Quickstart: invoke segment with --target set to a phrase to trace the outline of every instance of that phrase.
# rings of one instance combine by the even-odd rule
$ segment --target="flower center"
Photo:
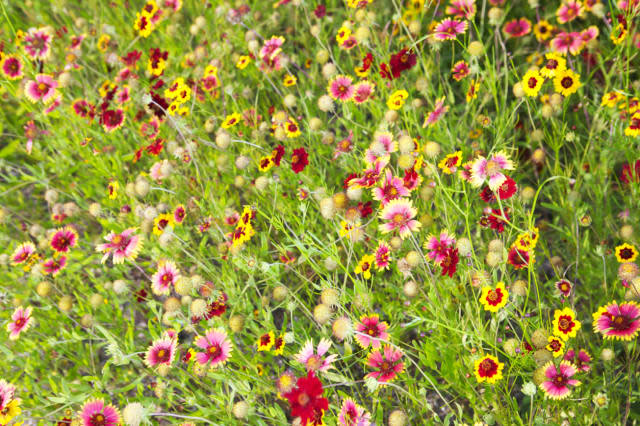
[[[400,213],[398,213],[394,215],[392,220],[393,220],[394,223],[399,224],[403,222],[404,220],[404,215]]]
[[[212,345],[214,346],[210,346],[207,351],[208,351],[209,355],[213,356],[217,356],[220,352],[220,347],[216,345]]]
[[[90,419],[90,424],[93,426],[102,426],[106,425],[106,420],[105,416],[101,413],[98,413],[93,415]]]
[[[570,77],[565,77],[561,80],[561,84],[563,88],[567,89],[573,86],[573,79]]]
[[[499,171],[500,170],[500,166],[497,162],[493,160],[489,160],[486,164],[486,171],[488,175],[492,175]]]
[[[310,397],[305,393],[301,393],[298,397],[298,402],[301,406],[305,406],[309,403],[310,399]]]

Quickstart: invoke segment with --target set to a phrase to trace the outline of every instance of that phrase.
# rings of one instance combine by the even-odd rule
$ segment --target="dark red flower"
[[[398,78],[402,72],[411,68],[416,65],[417,61],[417,55],[411,50],[404,47],[401,51],[396,54],[391,56],[390,63],[391,71],[393,78]]]
[[[623,165],[622,170],[620,176],[620,180],[626,184],[633,182],[640,182],[640,159],[636,161],[634,166],[630,163]]]
[[[145,148],[147,152],[155,156],[159,155],[162,152],[163,148],[164,139],[160,138],[156,138],[152,143]]]
[[[288,393],[283,394],[283,397],[287,399],[291,407],[291,415],[294,417],[300,417],[303,426],[308,424],[310,420],[314,420],[320,411],[328,409],[328,400],[322,397],[323,392],[323,388],[322,384],[318,378],[316,378],[313,371],[309,371],[306,377],[302,377],[297,380],[296,387]]]
[[[359,178],[359,175],[356,173],[351,173],[344,179],[343,183],[343,187],[345,190],[348,189],[350,184],[351,180]]]
[[[503,232],[505,223],[510,219],[508,209],[506,209],[502,212],[498,209],[491,209],[490,213],[485,215],[486,225],[482,226],[488,226],[492,229],[496,230],[499,233]],[[483,222],[481,220],[481,225]]]
[[[492,203],[496,201],[497,199],[494,192],[487,186],[486,185],[482,191],[481,191],[479,195],[482,200],[487,203]]]
[[[514,180],[510,177],[506,175],[506,180],[499,186],[498,191],[498,195],[501,200],[505,200],[511,198],[517,191],[517,185]]]
[[[323,18],[326,14],[326,6],[322,4],[320,4],[315,8],[314,12],[315,16],[319,19]]]
[[[141,58],[142,52],[136,50],[132,50],[134,51],[129,52],[124,56],[121,57],[122,62],[128,67],[135,67],[140,58]]]
[[[448,247],[445,252],[445,258],[441,261],[440,265],[442,269],[441,273],[442,276],[447,275],[452,278],[457,269],[457,265],[459,261],[458,248]]]
[[[373,211],[372,207],[372,203],[371,201],[367,201],[366,203],[359,202],[357,208],[360,214],[361,218],[365,218],[369,216]]]
[[[278,145],[277,147],[273,149],[272,154],[272,159],[275,166],[279,166],[282,159],[285,153],[285,149],[283,145]]]
[[[380,70],[379,72],[382,78],[392,80],[393,78],[391,71],[390,71],[388,66],[386,63],[382,63],[380,66]]]
[[[507,261],[511,265],[516,269],[522,269],[528,266],[530,261],[530,257],[529,252],[512,247],[509,251]]]
[[[292,169],[296,174],[304,170],[307,165],[309,164],[308,159],[308,154],[304,148],[298,148],[293,151],[291,159],[291,165]]]

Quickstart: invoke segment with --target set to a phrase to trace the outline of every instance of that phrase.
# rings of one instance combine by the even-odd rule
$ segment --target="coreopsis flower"
[[[455,18],[471,20],[475,17],[476,13],[476,7],[475,0],[451,0],[450,4],[446,7],[445,12],[447,15],[451,15]]]
[[[552,353],[553,357],[556,358],[562,355],[565,347],[565,344],[562,338],[555,336],[548,336],[548,343],[545,347],[548,351]]]
[[[374,262],[375,266],[378,271],[388,269],[391,261],[391,249],[389,245],[384,241],[380,241],[374,253],[375,260]]]
[[[459,81],[461,80],[470,74],[470,71],[469,66],[464,60],[460,60],[454,64],[451,70],[452,76],[455,81]]]
[[[450,107],[444,105],[445,97],[441,97],[435,101],[434,109],[425,117],[425,120],[422,126],[423,127],[431,126],[437,122],[446,114]]]
[[[456,38],[458,34],[463,34],[466,30],[468,26],[467,21],[462,21],[457,19],[445,18],[441,22],[437,23],[434,29],[434,36],[437,41],[443,41],[452,40]]]
[[[474,366],[474,370],[475,376],[479,384],[480,383],[485,382],[489,384],[493,384],[503,378],[502,372],[504,368],[504,363],[500,362],[497,357],[490,355],[484,355],[475,361]]]
[[[389,336],[386,331],[389,327],[387,323],[379,320],[379,316],[375,314],[365,315],[360,317],[360,322],[355,325],[355,339],[359,346],[366,350],[370,345],[372,349],[379,349],[381,346],[383,341],[387,340]]]
[[[482,304],[485,310],[495,313],[503,307],[505,306],[508,301],[509,293],[506,289],[504,282],[500,281],[501,282],[497,282],[495,287],[485,286],[482,288],[481,295],[479,300]]]
[[[522,269],[526,267],[531,263],[535,261],[533,254],[526,250],[519,249],[513,245],[509,250],[507,258],[507,262],[511,265],[516,269]]]
[[[373,370],[364,377],[367,378],[374,378],[381,384],[392,381],[396,376],[404,371],[404,364],[401,360],[404,352],[389,345],[385,345],[382,349],[379,348],[371,351],[368,356],[366,362],[366,366]]]
[[[21,401],[19,398],[8,401],[4,408],[0,409],[0,423],[5,425],[10,423],[15,417],[19,415],[22,411],[19,405]],[[15,424],[18,425],[23,424],[20,422]]]
[[[26,97],[32,102],[42,101],[44,103],[48,103],[52,101],[57,94],[57,88],[59,84],[53,77],[47,74],[36,74],[35,80],[31,80],[26,83],[24,92]]]
[[[507,154],[503,151],[500,151],[487,158],[480,156],[471,164],[471,184],[477,188],[487,181],[491,190],[495,191],[503,184],[507,177],[503,172],[503,170],[514,170],[514,165]]]
[[[569,349],[564,356],[564,360],[572,363],[579,371],[586,372],[590,371],[591,367],[589,364],[592,360],[592,358],[588,352],[584,349],[580,349],[577,353],[574,349]]]
[[[95,399],[85,402],[79,413],[79,417],[83,426],[117,426],[121,424],[121,417],[117,408],[110,404],[106,404],[102,399]]]
[[[112,232],[105,236],[106,243],[100,244],[96,247],[96,251],[105,253],[102,259],[102,264],[106,261],[110,254],[113,256],[113,263],[118,264],[123,263],[125,258],[127,259],[134,260],[137,256],[142,246],[142,237],[134,234],[136,228],[129,228],[118,234],[114,232]]]
[[[532,97],[536,97],[542,86],[544,79],[540,74],[538,70],[532,69],[524,74],[522,81],[522,88],[526,96]]]
[[[276,337],[273,347],[273,351],[275,355],[282,355],[284,351],[286,344],[283,333],[280,336]]]
[[[345,398],[342,403],[338,418],[338,422],[340,426],[371,426],[370,415],[364,408],[359,405],[351,398]]]
[[[26,308],[26,309],[21,306],[19,306],[14,312],[11,317],[11,322],[8,323],[6,327],[9,333],[9,340],[17,340],[21,332],[28,330],[31,325],[32,325],[33,319],[31,316],[32,310],[31,306]]]
[[[473,79],[470,83],[468,89],[466,93],[466,102],[468,103],[477,98],[480,84],[481,83],[477,80]]]
[[[624,99],[624,95],[618,92],[609,92],[602,95],[601,106],[606,106],[612,108],[614,108],[618,103],[619,102]]]
[[[553,333],[557,336],[561,337],[565,341],[572,337],[575,337],[577,332],[581,327],[581,323],[575,317],[575,312],[571,308],[567,307],[561,310],[555,310],[553,324]]]
[[[196,352],[196,359],[200,365],[208,364],[212,367],[216,367],[222,365],[229,359],[232,349],[232,344],[225,331],[221,329],[212,329],[205,332],[205,335],[197,338],[194,343],[198,347],[204,350],[204,352]]]
[[[584,7],[580,1],[572,0],[565,0],[561,5],[556,11],[556,15],[558,23],[563,24],[570,22],[574,20],[579,17],[583,17],[584,13]]]
[[[636,337],[640,328],[640,305],[633,301],[623,302],[619,304],[614,301],[602,307],[601,307],[593,315],[593,325],[594,331],[602,334],[605,339],[618,339],[628,341]]]
[[[408,91],[400,89],[402,90],[398,90],[391,94],[386,103],[388,108],[392,110],[398,110],[404,105],[405,101],[408,97]]]
[[[297,122],[293,117],[289,117],[285,123],[283,125],[284,130],[287,137],[290,138],[294,138],[300,135],[301,133],[300,128]]]
[[[35,28],[31,28],[24,37],[23,42],[23,47],[26,54],[33,60],[44,60],[48,59],[51,53],[51,47],[52,35],[44,28],[37,29]]]
[[[615,248],[615,257],[619,263],[626,263],[635,261],[638,255],[638,250],[632,245],[627,243],[623,243]]]
[[[297,174],[303,171],[309,163],[308,158],[308,154],[306,150],[302,147],[293,150],[291,160],[291,167],[293,171]]]
[[[506,23],[503,28],[504,33],[508,36],[514,38],[522,37],[530,33],[532,28],[531,22],[525,18],[521,18],[512,20]]]
[[[232,127],[239,123],[242,118],[242,115],[238,113],[233,113],[231,114],[226,116],[224,121],[222,122],[221,126],[223,129],[227,129]]]
[[[134,22],[134,28],[138,33],[138,35],[145,38],[149,36],[155,27],[151,20],[151,16],[144,12],[142,13],[136,13],[136,18]]]
[[[0,65],[0,69],[5,77],[9,80],[17,80],[23,78],[23,64],[19,57],[15,55],[6,55],[2,60]]]
[[[635,112],[630,119],[629,125],[625,128],[624,132],[626,136],[630,136],[635,137],[640,136],[640,112]],[[624,169],[623,172],[624,174]]]
[[[555,28],[546,20],[540,20],[534,25],[533,30],[535,36],[537,40],[541,42],[546,40],[550,38]]]
[[[623,23],[619,23],[613,27],[610,36],[610,38],[615,45],[619,45],[620,44],[626,39],[628,32],[627,28]]]
[[[307,340],[301,350],[293,358],[298,362],[304,365],[307,371],[321,371],[323,372],[333,368],[332,363],[334,362],[338,355],[335,354],[323,357],[327,353],[331,346],[331,341],[323,338],[318,344],[315,352],[312,340]]]
[[[375,261],[375,256],[367,254],[363,256],[354,270],[355,274],[362,275],[364,279],[371,279],[371,273],[372,265]]]
[[[458,248],[449,247],[445,251],[445,255],[444,259],[440,262],[441,272],[441,276],[447,275],[452,278],[457,269],[457,266],[459,261]]]
[[[155,295],[168,295],[171,291],[171,286],[175,284],[179,279],[181,275],[179,270],[173,261],[167,260],[160,260],[158,263],[158,268],[151,278],[151,286]]]
[[[414,219],[418,211],[413,206],[411,200],[406,198],[400,198],[392,200],[384,206],[379,215],[380,219],[384,222],[379,225],[379,230],[384,234],[397,231],[403,240],[413,232],[417,232],[421,226],[420,222]]]
[[[271,348],[275,343],[275,335],[273,331],[269,331],[269,332],[264,334],[258,339],[257,343],[258,351],[269,351]]]
[[[151,368],[160,365],[165,365],[170,366],[174,360],[177,348],[177,343],[175,339],[166,334],[161,337],[161,338],[154,340],[147,350],[145,357],[145,364]]]
[[[328,94],[335,100],[338,100],[342,102],[347,102],[351,100],[355,92],[355,88],[353,84],[353,79],[349,76],[339,75],[331,79],[327,87]]]
[[[579,80],[580,76],[568,68],[557,73],[553,80],[555,91],[563,95],[564,96],[568,96],[576,92],[581,85]]]
[[[36,256],[36,249],[34,244],[30,242],[25,242],[18,245],[10,257],[12,266],[16,266],[20,264],[27,263],[29,262],[29,260]]]
[[[295,387],[289,392],[284,393],[282,396],[288,400],[291,408],[291,417],[300,417],[302,426],[311,425],[319,416],[321,421],[324,411],[328,409],[328,400],[322,397],[323,391],[323,387],[321,382],[315,375],[313,371],[308,371],[307,376],[298,379]]]
[[[555,400],[560,400],[565,398],[570,394],[571,388],[581,385],[580,381],[571,378],[577,371],[574,365],[566,361],[561,361],[557,368],[551,360],[543,367],[546,380],[540,384],[540,387],[545,395],[545,396]]]
[[[457,167],[461,165],[462,159],[462,153],[463,152],[459,151],[454,152],[456,153],[448,154],[438,163],[438,167],[446,174],[453,174],[457,171]]]
[[[557,73],[561,72],[566,69],[566,59],[559,54],[554,52],[550,52],[545,55],[546,61],[540,70],[540,74],[544,77],[549,78],[555,77]]]
[[[51,275],[55,277],[59,274],[59,272],[65,268],[67,264],[67,257],[63,255],[51,258],[50,258],[43,261],[42,266],[42,272],[46,275]]]
[[[565,297],[569,296],[573,286],[571,282],[565,279],[558,280],[555,284],[556,289]]]
[[[404,70],[408,70],[415,66],[417,62],[417,55],[412,49],[402,48],[397,54],[391,55],[389,63],[391,71],[393,78],[398,78]]]
[[[103,127],[105,131],[109,133],[114,131],[118,129],[123,126],[124,120],[124,112],[122,109],[118,109],[114,110],[110,109],[105,111],[100,117],[100,123]]]
[[[167,227],[173,227],[174,223],[174,219],[173,214],[169,213],[164,213],[157,216],[154,220],[152,231],[154,235],[161,235]]]
[[[399,198],[409,196],[409,190],[405,187],[402,179],[393,175],[393,173],[388,169],[385,174],[385,178],[381,185],[383,186],[373,188],[372,193],[374,199],[381,202],[384,207],[387,204],[391,201]]]

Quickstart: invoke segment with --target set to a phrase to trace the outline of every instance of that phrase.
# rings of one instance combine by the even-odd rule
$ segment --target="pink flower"
[[[357,404],[350,398],[345,398],[342,404],[338,419],[340,426],[371,426],[370,417],[370,413],[366,412],[364,408]]]
[[[389,245],[383,241],[380,241],[374,253],[375,261],[374,263],[378,271],[379,270],[385,270],[389,268],[391,258],[390,254],[391,250]]]
[[[377,187],[372,190],[374,199],[381,202],[383,206],[395,199],[409,195],[409,190],[405,187],[402,179],[393,175],[391,171],[387,170],[385,175],[385,179],[381,187]]]
[[[417,211],[412,205],[411,200],[402,198],[389,201],[379,214],[380,219],[387,222],[379,224],[379,230],[384,234],[394,231],[398,231],[401,238],[403,239],[419,229],[421,225],[417,220],[413,219],[416,215]]]
[[[430,126],[434,124],[438,121],[446,114],[450,107],[444,105],[445,97],[441,97],[435,101],[434,109],[427,115],[424,122],[422,127]]]
[[[78,236],[75,230],[68,226],[67,227],[56,230],[52,236],[50,241],[50,245],[52,249],[59,253],[64,252],[68,252],[70,248],[74,247],[77,244]]]
[[[338,75],[330,81],[327,89],[330,96],[335,100],[339,100],[342,102],[346,102],[351,100],[354,95],[355,91],[355,86],[351,84],[353,81],[351,77],[342,75]]]
[[[170,294],[171,288],[180,277],[180,273],[174,262],[166,260],[162,260],[158,262],[158,271],[151,277],[152,281],[152,290],[155,295],[166,295]]]
[[[11,256],[11,265],[14,266],[27,262],[32,256],[36,254],[36,250],[35,245],[30,242],[24,242],[17,247],[14,251]]]
[[[272,61],[281,51],[281,47],[285,40],[284,37],[278,36],[272,36],[271,39],[265,41],[265,42],[259,53],[259,57],[264,60]]]
[[[386,331],[389,327],[387,323],[383,321],[380,321],[378,315],[373,314],[368,316],[363,315],[360,319],[360,321],[355,327],[356,332],[355,339],[358,344],[364,349],[367,349],[370,345],[373,349],[377,349],[381,347],[383,341],[387,340],[389,336]]]
[[[566,361],[561,361],[558,367],[555,366],[551,360],[544,366],[545,376],[548,380],[541,383],[540,386],[546,396],[552,399],[558,400],[566,398],[571,392],[570,386],[573,387],[580,385],[580,381],[571,378],[577,371],[574,365]]]
[[[220,329],[215,330],[208,330],[205,334],[205,336],[201,336],[196,339],[195,344],[198,347],[205,350],[205,352],[198,352],[196,355],[196,360],[201,364],[206,364],[210,362],[212,367],[224,364],[229,359],[232,349],[232,345],[225,331]]]
[[[352,99],[356,104],[360,104],[364,103],[372,97],[375,88],[374,84],[366,80],[360,82],[353,86],[354,92]]]
[[[511,37],[521,37],[530,33],[532,27],[531,23],[528,19],[524,18],[515,19],[506,23],[503,29],[505,33]]]
[[[568,33],[566,32],[560,32],[550,42],[552,49],[556,52],[564,54],[571,53],[575,55],[581,51],[585,44],[581,35],[581,33],[575,32]]]
[[[467,21],[460,21],[456,19],[446,18],[436,25],[434,32],[436,40],[441,41],[452,40],[456,38],[460,34],[464,33],[466,30],[468,25]]]
[[[23,65],[18,56],[12,55],[8,55],[3,59],[1,68],[4,75],[10,80],[15,80],[19,79],[23,77]]]
[[[56,94],[56,89],[58,86],[58,82],[54,80],[52,76],[45,74],[37,74],[34,80],[28,81],[25,86],[25,94],[30,101],[35,103],[41,99],[45,104],[52,100]]]
[[[25,309],[21,306],[14,311],[11,318],[13,320],[7,324],[7,329],[10,333],[9,340],[16,340],[19,336],[21,332],[28,330],[31,325],[33,320],[31,316],[32,308],[28,307]]]
[[[152,367],[159,365],[171,365],[175,357],[177,345],[176,340],[165,333],[161,338],[154,341],[147,351],[145,358],[145,362],[147,366]]]
[[[478,157],[471,165],[471,184],[476,187],[481,186],[484,182],[488,180],[488,184],[490,189],[495,192],[503,184],[507,177],[502,172],[502,170],[514,170],[514,163],[509,159],[508,155],[502,151],[499,151],[488,159],[482,156]]]
[[[446,7],[445,12],[448,15],[452,15],[456,18],[471,20],[475,17],[476,9],[475,0],[452,0],[450,4]]]
[[[96,248],[97,251],[105,253],[101,261],[103,264],[111,253],[113,256],[113,264],[119,264],[123,263],[125,258],[132,260],[136,258],[142,246],[142,238],[138,235],[134,235],[135,229],[137,228],[129,228],[119,234],[112,232],[108,234],[105,238],[108,242],[103,244],[99,244]]]
[[[593,314],[593,325],[594,331],[603,334],[605,339],[618,339],[627,341],[633,339],[638,333],[640,326],[640,305],[631,301],[618,304],[615,301],[600,308],[597,312]]]
[[[384,157],[376,160],[372,167],[367,169],[363,172],[361,177],[355,178],[350,181],[349,185],[351,186],[363,188],[370,188],[374,186],[378,181],[383,170],[386,166],[388,162],[388,158]]]
[[[55,277],[60,271],[66,267],[67,261],[67,257],[63,255],[52,258],[46,260],[42,263],[43,273],[46,274],[50,274]]]
[[[397,142],[393,138],[393,134],[386,132],[379,132],[374,135],[374,140],[366,151],[365,154],[365,160],[370,164],[374,164],[378,159],[385,158],[388,162],[389,155],[392,153],[397,151]]]
[[[592,25],[587,28],[588,29],[583,30],[580,34],[581,39],[585,45],[591,41],[596,39],[597,38],[599,34],[599,30],[597,26]]]
[[[116,408],[110,404],[105,404],[103,400],[99,399],[91,400],[86,402],[80,411],[79,416],[82,422],[83,426],[117,426],[120,424],[121,420],[120,414]]]
[[[3,379],[0,379],[0,411],[4,410],[9,402],[13,399],[14,394],[15,390],[15,386],[7,382]]]
[[[44,114],[47,115],[49,114],[55,110],[61,105],[62,101],[62,96],[58,93],[55,98],[48,107],[44,110]]]
[[[580,1],[568,0],[561,5],[556,12],[557,19],[560,24],[564,24],[568,22],[572,21],[579,17],[582,17],[584,13],[584,9]]]
[[[300,352],[294,356],[295,360],[307,367],[307,371],[326,371],[333,367],[332,364],[337,357],[337,355],[330,355],[323,359],[323,357],[327,352],[331,346],[331,342],[330,340],[322,338],[318,344],[317,351],[314,352],[313,343],[311,340],[307,340]]]
[[[434,236],[429,236],[427,241],[424,245],[425,249],[429,250],[427,256],[433,261],[438,264],[444,260],[447,256],[448,250],[449,248],[454,246],[456,241],[454,237],[450,236],[447,231],[442,231],[438,237]]]
[[[589,364],[592,360],[592,359],[588,352],[584,349],[580,349],[577,354],[575,352],[572,348],[565,353],[564,360],[571,362],[580,371],[587,372],[591,369]]]
[[[459,81],[468,76],[470,72],[469,65],[463,60],[462,60],[455,63],[451,70],[454,80]]]
[[[25,36],[23,42],[24,50],[31,59],[39,59],[43,60],[48,58],[51,52],[50,48],[50,44],[52,40],[52,36],[44,29],[39,29],[31,28]]]
[[[399,360],[404,356],[401,350],[393,348],[389,345],[385,345],[382,351],[379,349],[372,351],[367,358],[366,365],[375,370],[372,372],[367,374],[365,378],[373,377],[380,383],[385,383],[393,380],[396,376],[404,370],[404,363]]]

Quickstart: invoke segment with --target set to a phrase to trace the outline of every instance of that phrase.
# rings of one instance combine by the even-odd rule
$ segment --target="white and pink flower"
[[[488,185],[491,190],[495,192],[504,182],[507,178],[505,174],[503,174],[503,170],[514,170],[514,165],[505,152],[500,151],[487,158],[481,156],[474,160],[471,166],[471,184],[476,187],[479,187],[488,180]]]
[[[16,309],[12,315],[11,320],[6,327],[10,334],[9,336],[10,340],[17,340],[21,332],[28,330],[31,325],[32,325],[33,319],[31,316],[32,311],[31,307],[24,308],[21,306]]]
[[[323,358],[332,345],[330,340],[322,338],[318,344],[316,352],[314,349],[312,340],[307,340],[300,352],[294,356],[295,360],[307,367],[307,371],[326,371],[333,367],[332,364],[337,357],[337,355],[330,355],[325,358]]]
[[[155,295],[168,295],[171,291],[171,286],[175,284],[180,277],[180,273],[174,262],[167,260],[162,260],[158,262],[158,270],[152,277],[152,290]]]
[[[403,240],[412,233],[418,231],[421,226],[420,222],[414,219],[418,211],[412,206],[412,202],[408,199],[402,198],[389,201],[379,214],[380,219],[384,222],[379,225],[379,230],[384,234],[397,231]]]
[[[224,364],[229,359],[232,349],[232,345],[225,331],[220,329],[208,330],[204,336],[198,337],[195,341],[196,346],[204,350],[204,352],[198,352],[196,355],[196,360],[201,364],[211,363],[211,367],[215,367]]]
[[[142,237],[134,234],[136,228],[129,228],[118,234],[113,231],[106,236],[105,237],[108,243],[100,244],[96,247],[96,251],[105,253],[101,261],[104,263],[108,258],[111,253],[113,256],[113,264],[119,264],[123,263],[125,258],[127,259],[134,260],[137,256],[142,246]]]
[[[47,74],[37,74],[34,80],[28,81],[25,86],[25,95],[33,103],[40,101],[47,103],[55,99],[57,92],[58,82],[51,76]]]

